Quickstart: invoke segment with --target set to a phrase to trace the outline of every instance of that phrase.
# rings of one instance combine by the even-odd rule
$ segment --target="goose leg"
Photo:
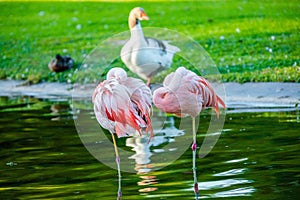
[[[194,183],[194,187],[195,199],[198,200],[200,198],[200,194],[199,194],[197,178],[196,167],[196,150],[197,146],[196,139],[195,120],[195,117],[192,117],[192,124],[193,128],[192,126],[193,132],[193,143],[191,149],[192,147],[193,157],[193,171]]]
[[[112,137],[114,145],[115,152],[116,158],[117,167],[118,171],[118,195],[117,200],[121,200],[122,195],[121,186],[121,178],[120,163],[120,159],[117,147],[115,137],[113,133],[112,136]]]
[[[147,80],[147,86],[150,87],[152,77],[148,77]]]

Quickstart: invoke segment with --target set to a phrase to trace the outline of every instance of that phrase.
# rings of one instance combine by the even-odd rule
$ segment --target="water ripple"
[[[251,183],[253,182],[252,180],[240,179],[226,179],[224,180],[210,181],[206,182],[202,182],[198,183],[199,185],[199,190],[204,190],[217,189],[229,187],[235,185]]]
[[[244,174],[247,169],[248,168],[240,168],[238,169],[234,169],[219,173],[212,175],[215,176],[232,176],[237,175]]]
[[[224,163],[233,163],[242,162],[248,160],[248,158],[242,158],[240,159],[236,159],[227,161]]]
[[[238,188],[236,189],[230,190],[216,193],[212,195],[209,195],[214,198],[219,197],[229,197],[246,196],[250,196],[257,190],[253,187],[251,186],[249,187]]]

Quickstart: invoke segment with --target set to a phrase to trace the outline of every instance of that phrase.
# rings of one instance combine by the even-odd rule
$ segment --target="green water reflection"
[[[0,142],[1,154],[0,183],[0,199],[116,199],[116,194],[118,187],[117,171],[101,163],[90,154],[82,143],[75,128],[73,117],[77,115],[71,107],[69,101],[57,101],[22,97],[14,98],[2,97],[0,101],[1,116],[0,120],[1,134]],[[229,112],[226,116],[226,120],[223,132],[215,147],[209,155],[202,159],[197,160],[197,171],[201,198],[219,199],[296,199],[299,194],[299,171],[300,167],[299,152],[300,127],[299,114],[296,108],[288,111],[271,110],[267,112],[245,112],[241,113]],[[122,172],[122,185],[123,199],[194,199],[191,157],[192,153],[189,147],[183,155],[169,166],[156,170],[162,163],[154,163],[151,159],[158,153],[165,154],[158,151],[161,145],[145,150],[142,158],[131,149],[136,148],[137,140],[125,138],[118,139],[118,145],[122,148],[132,152],[132,158],[122,158],[131,160],[136,173]],[[205,112],[201,117],[201,123],[198,133],[199,143],[203,140],[209,121],[209,112]],[[81,110],[80,113],[93,119],[92,110]],[[179,131],[177,136],[170,137],[176,144],[176,137],[191,137]],[[176,127],[180,119],[169,117],[172,126]]]

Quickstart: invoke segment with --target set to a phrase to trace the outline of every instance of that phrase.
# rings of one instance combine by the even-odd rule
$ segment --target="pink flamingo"
[[[207,107],[212,107],[216,111],[218,118],[220,113],[218,104],[220,104],[225,108],[225,104],[219,96],[217,96],[214,90],[209,82],[203,78],[197,75],[193,72],[183,67],[179,67],[176,71],[171,73],[164,79],[163,86],[155,90],[153,94],[153,102],[155,106],[165,112],[174,114],[179,117],[192,116],[193,136],[193,142],[192,146],[193,156],[193,163],[194,185],[194,190],[197,200],[199,196],[198,186],[196,172],[196,138],[195,121],[195,117],[200,114],[201,111]]]
[[[152,112],[151,97],[151,90],[141,80],[128,77],[125,71],[121,68],[112,68],[107,74],[107,79],[100,83],[96,88],[93,95],[94,112],[98,122],[101,126],[109,131],[112,135],[116,157],[116,161],[118,170],[119,184],[118,195],[118,199],[121,199],[121,183],[120,160],[114,135],[115,132],[118,137],[122,137],[131,135],[137,131],[140,135],[144,132],[150,132],[149,142],[153,135],[153,131],[150,118]]]

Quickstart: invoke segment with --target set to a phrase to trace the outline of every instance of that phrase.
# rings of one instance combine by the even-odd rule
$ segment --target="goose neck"
[[[138,22],[135,26],[130,29],[132,39],[133,38],[140,38],[144,39],[144,36],[142,28],[140,22]]]

